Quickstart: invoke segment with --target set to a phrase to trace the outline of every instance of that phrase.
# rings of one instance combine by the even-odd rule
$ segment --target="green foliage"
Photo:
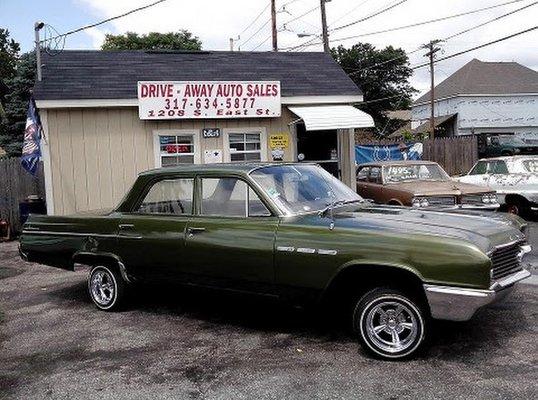
[[[154,32],[140,35],[133,32],[128,32],[123,35],[115,35],[107,34],[104,42],[102,46],[102,50],[194,50],[192,51],[201,50],[202,44],[198,37],[194,36],[189,32],[185,30],[181,30],[177,32],[162,33]]]
[[[4,80],[4,83],[8,86],[9,91],[2,100],[4,113],[4,117],[0,122],[0,145],[7,153],[9,157],[19,156],[21,152],[24,132],[26,121],[26,115],[32,88],[35,82],[36,68],[35,56],[34,52],[30,52],[18,57],[16,61],[16,70],[12,77]]]
[[[16,65],[20,50],[20,45],[12,39],[9,38],[9,31],[6,29],[0,28],[0,80],[5,81],[5,80],[14,76],[16,69]]]
[[[368,43],[358,43],[347,49],[341,45],[331,50],[333,57],[348,74],[353,81],[361,87],[365,101],[380,99],[384,100],[363,104],[358,107],[369,114],[374,118],[377,133],[387,135],[398,128],[398,120],[390,121],[386,115],[386,111],[409,108],[412,102],[411,95],[417,91],[408,83],[413,71],[409,66],[407,55],[403,49],[388,46],[383,49],[378,49]],[[376,67],[368,68],[374,65]]]

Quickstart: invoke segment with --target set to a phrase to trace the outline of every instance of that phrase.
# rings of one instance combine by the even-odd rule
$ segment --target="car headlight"
[[[482,202],[485,204],[493,204],[497,203],[497,195],[494,193],[487,193],[482,195]]]
[[[429,202],[427,198],[416,197],[412,199],[412,206],[418,208],[423,207],[427,207],[429,206]]]

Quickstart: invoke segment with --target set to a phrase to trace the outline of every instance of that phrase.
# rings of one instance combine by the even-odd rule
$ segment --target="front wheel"
[[[367,293],[357,302],[353,316],[354,331],[358,334],[359,340],[366,350],[378,357],[389,360],[407,358],[417,353],[425,341],[427,330],[427,318],[426,313],[420,303],[400,291],[384,288],[377,288]]]
[[[93,302],[99,309],[109,311],[118,310],[124,302],[126,285],[118,271],[114,268],[107,266],[95,266],[90,272],[88,278],[88,291]]]

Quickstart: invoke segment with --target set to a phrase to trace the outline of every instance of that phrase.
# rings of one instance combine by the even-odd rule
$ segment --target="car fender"
[[[82,250],[74,253],[72,260],[73,265],[77,264],[96,265],[97,260],[109,260],[114,262],[117,264],[123,279],[128,283],[132,283],[135,279],[128,272],[127,268],[124,263],[120,257],[113,253],[107,252],[100,252],[82,251]]]

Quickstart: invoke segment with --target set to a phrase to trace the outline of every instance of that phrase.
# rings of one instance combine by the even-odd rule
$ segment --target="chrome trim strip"
[[[297,253],[314,254],[316,251],[316,249],[310,248],[297,248],[296,251]]]
[[[492,290],[488,290],[472,289],[456,287],[444,286],[429,285],[425,284],[424,287],[426,291],[431,292],[441,293],[461,296],[482,297],[487,297],[493,294],[495,292]]]
[[[487,256],[489,257],[497,250],[507,247],[512,246],[518,243],[525,243],[525,238],[520,238],[507,243],[506,243],[495,246],[486,253]]]
[[[67,232],[45,231],[35,231],[26,229],[22,231],[22,234],[38,235],[42,235],[65,236],[88,237],[112,238],[116,238],[119,236],[115,234],[103,234],[87,233]]]
[[[337,250],[319,249],[318,250],[318,254],[323,255],[335,255],[337,254]]]
[[[276,249],[278,251],[287,252],[291,252],[295,251],[295,248],[290,246],[277,246]]]

